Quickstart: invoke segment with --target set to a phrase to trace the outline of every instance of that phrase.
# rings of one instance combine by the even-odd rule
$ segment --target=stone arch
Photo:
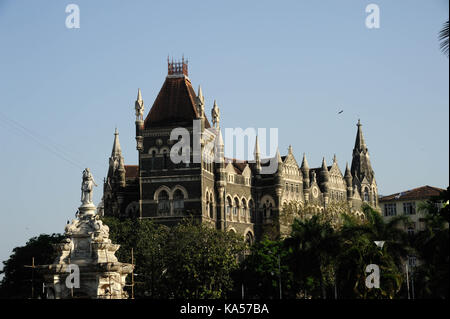
[[[244,238],[245,242],[246,242],[250,245],[252,245],[254,243],[255,239],[255,237],[251,229],[249,228],[247,228],[244,232]]]
[[[228,230],[229,232],[233,232],[233,233],[237,234],[237,232],[235,228],[233,227],[229,227]]]
[[[139,211],[139,203],[136,201],[132,201],[134,202],[129,203],[126,208],[125,211],[126,216],[131,217],[138,217]]]
[[[184,198],[187,199],[189,198],[188,193],[185,187],[184,187],[180,185],[177,185],[173,187],[171,191],[172,191],[172,197],[176,190],[180,190],[183,194]]]
[[[154,196],[154,200],[157,201],[159,196],[159,193],[164,190],[168,193],[169,197],[169,199],[172,199],[172,192],[170,188],[164,185],[161,186],[155,191]]]
[[[233,217],[234,215],[237,219],[238,217],[240,212],[241,204],[239,197],[235,195],[233,199]]]
[[[271,203],[273,208],[274,206],[275,208],[275,202],[273,198],[272,197],[272,196],[265,194],[267,195],[264,195],[261,199],[260,203],[260,207],[264,206],[262,205],[266,203]]]
[[[231,215],[231,210],[233,206],[233,201],[231,195],[227,194],[225,198],[225,202],[226,212],[227,215]]]
[[[243,196],[240,201],[241,201],[241,209],[242,215],[245,219],[247,217],[248,209],[248,203],[247,199]]]
[[[151,156],[155,156],[160,153],[159,152],[159,151],[157,147],[152,147],[148,150],[148,154],[150,154]]]
[[[159,152],[159,154],[163,155],[164,154],[168,154],[169,156],[170,152],[170,151],[169,147],[165,146],[163,148],[162,146]]]

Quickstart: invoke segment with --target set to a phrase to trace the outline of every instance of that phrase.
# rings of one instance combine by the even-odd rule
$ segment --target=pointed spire
[[[117,127],[116,126],[114,136],[115,134],[114,141],[111,156],[112,157],[119,157],[122,155],[121,150],[120,142],[119,139],[119,135]]]
[[[198,93],[197,95],[199,99],[200,99],[203,103],[204,99],[202,92],[201,86],[199,84]]]
[[[282,163],[282,159],[278,148],[277,147],[276,156],[278,165],[281,165]]]
[[[140,88],[138,88],[137,102],[138,101],[143,101],[142,98],[142,96]]]
[[[256,136],[255,144],[254,153],[255,159],[256,159],[257,154],[259,158],[260,152],[259,144],[258,137],[259,136]]]
[[[294,154],[293,153],[292,145],[289,145],[288,149],[288,153],[290,154]]]
[[[333,159],[333,164],[337,164],[337,159],[336,154],[334,154]]]
[[[353,148],[359,152],[367,150],[362,131],[362,125],[360,121],[360,119],[358,119],[357,128],[358,126],[357,133],[357,134],[355,142],[355,147]]]
[[[301,166],[302,171],[303,170],[309,170],[309,165],[307,160],[306,155],[307,154],[303,153],[303,158]]]
[[[327,163],[326,165],[325,157],[323,157],[322,166],[322,170],[326,170],[328,173]]]
[[[357,133],[355,142],[355,146],[353,150],[353,156],[351,166],[351,174],[354,180],[356,179],[362,181],[365,177],[371,184],[374,178],[374,173],[371,165],[369,156],[368,149],[364,140],[362,129],[362,125],[360,120],[358,120],[357,127]]]
[[[348,162],[346,162],[345,176],[351,176],[350,170],[349,167]]]

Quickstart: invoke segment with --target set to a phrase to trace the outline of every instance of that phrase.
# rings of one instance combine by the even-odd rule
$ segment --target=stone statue
[[[92,204],[92,198],[93,186],[98,186],[95,182],[93,177],[88,167],[83,172],[83,179],[81,188],[82,192],[81,199],[82,204]]]
[[[216,101],[214,101],[214,105],[211,112],[212,119],[213,123],[213,127],[217,128],[219,127],[220,117],[220,111],[217,105]]]

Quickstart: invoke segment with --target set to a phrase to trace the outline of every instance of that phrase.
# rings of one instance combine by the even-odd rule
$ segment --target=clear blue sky
[[[209,116],[214,98],[220,103],[223,127],[279,128],[280,153],[285,154],[290,143],[298,160],[305,151],[311,166],[319,166],[323,155],[330,162],[335,152],[341,169],[350,161],[356,132],[356,122],[360,117],[381,194],[388,194],[427,184],[446,188],[449,180],[449,60],[440,52],[437,34],[448,17],[448,1],[331,1],[87,1],[16,1],[0,0],[0,115],[0,182],[1,223],[0,260],[7,260],[13,248],[42,233],[63,232],[66,221],[73,218],[80,201],[81,170],[87,166],[91,168],[99,186],[105,176],[112,145],[114,128],[118,127],[126,164],[137,164],[134,134],[134,103],[138,86],[142,89],[147,113],[166,77],[168,55],[178,58],[184,54],[189,60],[189,74],[195,88],[201,83]],[[68,3],[79,4],[81,16],[81,29],[67,29],[65,8]],[[380,6],[380,29],[367,29],[365,8],[371,2]],[[101,200],[102,186],[95,189],[95,204]]]

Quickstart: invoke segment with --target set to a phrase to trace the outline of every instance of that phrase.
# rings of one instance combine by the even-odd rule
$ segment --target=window
[[[286,182],[285,187],[286,191],[289,191],[289,184],[287,183]]]
[[[417,262],[416,256],[408,256],[408,261],[409,267],[415,267],[416,265],[416,260]]]
[[[212,196],[210,193],[209,206],[209,216],[212,220],[214,217],[214,209],[212,200]]]
[[[247,206],[246,201],[244,198],[242,201],[242,208],[241,213],[242,211],[242,216],[244,217],[246,216]]]
[[[297,183],[296,188],[296,193],[299,193],[299,186]]]
[[[167,192],[163,190],[158,195],[158,213],[161,214],[168,214],[170,211],[170,207],[169,196]]]
[[[363,200],[366,202],[370,201],[369,200],[369,192],[368,188],[365,188],[363,196]]]
[[[162,167],[163,169],[167,169],[167,152],[165,149],[163,152],[163,163]]]
[[[181,190],[177,189],[174,194],[173,198],[174,208],[175,211],[178,212],[182,211],[184,208],[184,196]]]
[[[407,203],[403,203],[403,211],[405,215],[412,215],[416,214],[415,203],[416,202],[405,202]]]
[[[251,200],[250,199],[248,205],[249,211],[249,215],[252,222],[255,222],[256,220],[254,212],[253,201]]]
[[[295,185],[291,184],[291,191],[293,194],[294,190],[294,186]]]
[[[396,208],[396,203],[389,203],[384,205],[385,211],[385,216],[395,216],[397,215]]]
[[[228,216],[231,212],[232,203],[230,198],[228,197],[226,201],[226,213]]]
[[[234,201],[235,203],[235,204],[233,208],[233,215],[237,216],[239,212],[239,201],[236,197]]]

